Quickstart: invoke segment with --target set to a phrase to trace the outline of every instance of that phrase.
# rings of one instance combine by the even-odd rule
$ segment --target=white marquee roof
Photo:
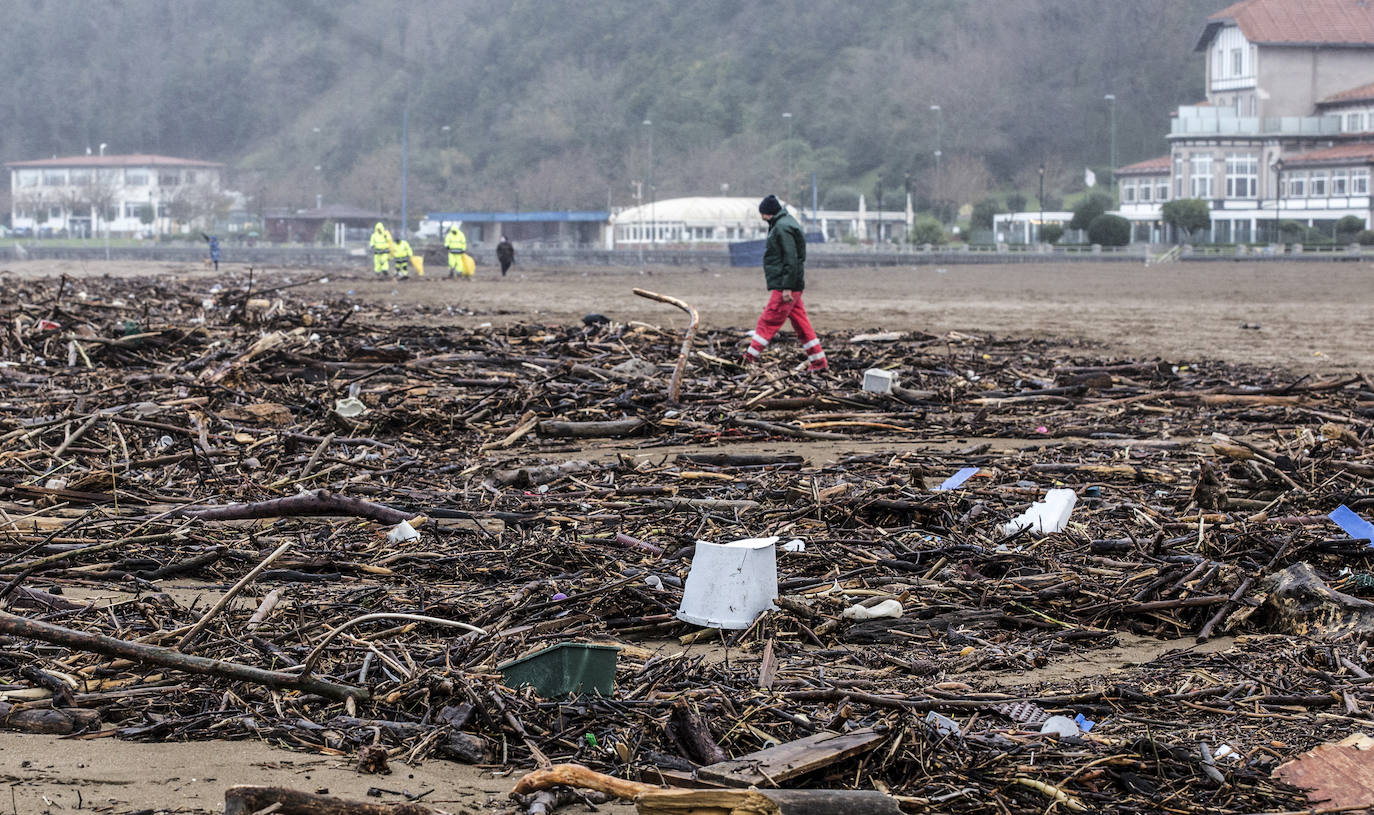
[[[744,223],[749,225],[762,224],[757,207],[762,197],[741,197],[703,196],[662,200],[625,209],[612,216],[612,224],[619,224],[656,221],[662,223],[683,223],[689,225],[709,226]]]

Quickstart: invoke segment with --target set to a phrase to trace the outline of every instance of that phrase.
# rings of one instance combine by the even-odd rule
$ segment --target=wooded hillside
[[[256,206],[310,206],[318,191],[328,201],[399,210],[402,117],[408,106],[410,208],[592,208],[633,203],[633,181],[652,180],[658,197],[705,194],[808,190],[814,171],[823,203],[851,204],[860,191],[873,197],[879,175],[889,203],[899,200],[906,175],[922,202],[936,194],[935,149],[942,148],[941,198],[962,204],[1013,185],[1033,194],[1036,164],[1047,162],[1050,191],[1061,194],[1081,184],[1083,166],[1109,167],[1109,109],[1103,94],[1116,94],[1119,165],[1164,153],[1169,111],[1202,97],[1202,64],[1192,50],[1207,15],[1226,5],[1225,0],[890,0],[742,3],[737,0],[460,0],[396,3],[385,0],[8,0],[0,5],[0,161],[78,154],[107,142],[107,153],[151,152],[221,161],[232,168],[231,183],[254,197]]]

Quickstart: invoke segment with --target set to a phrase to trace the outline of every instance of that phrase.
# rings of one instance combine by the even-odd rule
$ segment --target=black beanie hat
[[[778,214],[782,210],[782,206],[775,195],[770,194],[763,198],[759,205],[759,212],[764,215],[771,216]]]

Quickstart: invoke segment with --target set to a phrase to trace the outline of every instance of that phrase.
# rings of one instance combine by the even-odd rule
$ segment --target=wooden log
[[[396,523],[416,517],[415,513],[406,512],[364,500],[337,495],[326,490],[319,490],[314,492],[265,501],[216,507],[190,507],[179,510],[181,515],[208,521],[237,520],[276,517],[313,516],[335,516],[342,515],[362,517],[385,523]]]
[[[592,468],[592,464],[586,459],[576,459],[554,464],[493,471],[491,478],[498,485],[510,485],[524,487],[534,486],[556,480],[565,475],[584,472]]]
[[[728,757],[712,736],[706,723],[685,701],[675,702],[666,727],[670,736],[679,743],[692,759],[700,764],[711,765],[726,761]]]
[[[550,420],[540,421],[537,426],[538,434],[545,437],[568,438],[620,437],[630,435],[638,431],[647,424],[643,419],[636,417],[622,420],[575,422]]]
[[[231,787],[225,791],[225,815],[251,815],[262,812],[270,812],[274,815],[438,815],[438,811],[423,805],[409,802],[395,803],[360,802],[280,787],[271,787],[240,785]]]
[[[170,648],[141,644],[66,628],[6,613],[0,612],[0,634],[38,640],[67,647],[203,675],[208,675],[257,684],[295,689],[341,701],[351,698],[364,701],[370,698],[369,690],[335,683],[316,678],[262,669],[236,663],[185,654]]]
[[[97,711],[78,708],[58,709],[21,709],[15,710],[16,706],[7,702],[0,702],[0,729],[42,734],[65,735],[99,727],[101,718]]]
[[[645,794],[636,800],[639,815],[900,815],[902,811],[896,799],[877,791],[847,790],[674,790]]]

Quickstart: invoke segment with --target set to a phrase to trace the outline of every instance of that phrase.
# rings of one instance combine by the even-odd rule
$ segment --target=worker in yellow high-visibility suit
[[[408,280],[412,249],[408,241],[404,237],[399,241],[395,242],[391,253],[396,279],[401,280]]]
[[[389,273],[389,259],[393,246],[392,236],[382,223],[378,221],[369,240],[369,246],[372,252],[374,261],[374,273],[379,277],[386,277]]]
[[[460,273],[462,277],[472,279],[474,272],[471,265],[465,262],[467,243],[465,235],[458,224],[453,224],[444,238],[444,244],[447,250],[448,264],[448,278],[453,278],[456,273]]]

